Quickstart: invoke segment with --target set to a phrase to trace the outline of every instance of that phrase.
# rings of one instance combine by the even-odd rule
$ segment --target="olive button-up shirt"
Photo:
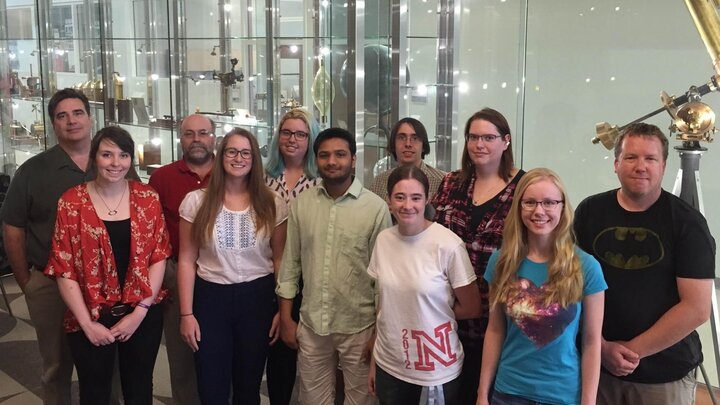
[[[391,225],[387,203],[366,188],[355,178],[346,193],[336,199],[329,196],[323,185],[306,190],[292,202],[288,219],[287,237],[276,294],[285,299],[293,299],[298,292],[298,282],[301,275],[303,280],[303,300],[300,310],[300,320],[319,335],[358,333],[375,323],[375,285],[367,270],[373,247],[378,233]]]

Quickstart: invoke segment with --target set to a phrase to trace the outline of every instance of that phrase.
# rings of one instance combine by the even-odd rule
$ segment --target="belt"
[[[133,308],[127,304],[119,304],[112,307],[101,307],[100,312],[101,315],[110,315],[114,317],[119,317],[123,316],[132,311]]]

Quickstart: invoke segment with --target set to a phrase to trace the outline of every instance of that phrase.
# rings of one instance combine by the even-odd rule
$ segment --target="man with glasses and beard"
[[[187,193],[207,186],[214,162],[215,124],[210,118],[200,114],[193,114],[182,120],[179,125],[179,134],[183,155],[182,159],[159,168],[151,176],[149,184],[158,192],[162,206],[173,249],[173,255],[167,262],[163,286],[170,291],[170,297],[164,301],[164,329],[170,372],[173,399],[175,403],[192,405],[200,403],[197,387],[194,360],[192,350],[182,340],[179,333],[179,321],[180,317],[177,287],[177,261],[179,250],[179,206]]]

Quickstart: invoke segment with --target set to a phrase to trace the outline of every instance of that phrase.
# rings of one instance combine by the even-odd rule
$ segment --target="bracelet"
[[[137,305],[137,306],[145,309],[148,310],[150,309],[150,305],[148,305],[142,302],[138,302]]]
[[[192,311],[191,313],[184,314],[180,314],[180,317],[194,316],[193,315]]]

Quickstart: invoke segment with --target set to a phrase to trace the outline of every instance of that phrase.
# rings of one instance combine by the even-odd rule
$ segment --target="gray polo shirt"
[[[26,254],[29,265],[42,269],[46,266],[56,219],[57,203],[61,195],[70,188],[91,179],[88,174],[79,168],[61,146],[57,145],[31,158],[21,165],[13,178],[0,212],[0,220],[9,225],[26,229]]]

